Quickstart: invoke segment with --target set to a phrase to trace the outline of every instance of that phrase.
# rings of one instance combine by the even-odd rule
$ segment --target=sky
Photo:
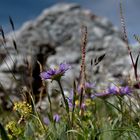
[[[107,17],[113,24],[119,28],[120,28],[120,23],[119,4],[119,0],[0,0],[0,25],[2,25],[4,29],[8,32],[10,31],[10,27],[8,19],[9,15],[13,18],[15,25],[17,29],[21,27],[23,23],[29,20],[33,20],[38,16],[39,16],[44,9],[52,6],[57,3],[64,2],[72,3],[72,2],[80,4],[83,8],[85,8],[89,9],[95,14],[102,17]],[[131,42],[135,42],[134,38],[133,37],[134,34],[140,35],[140,27],[139,29],[140,23],[140,0],[122,0],[123,2],[123,10],[124,12],[128,36]]]

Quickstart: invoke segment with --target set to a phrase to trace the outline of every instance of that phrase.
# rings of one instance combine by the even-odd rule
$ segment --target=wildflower
[[[83,101],[90,98],[91,91],[95,86],[95,84],[93,83],[86,82],[85,85],[85,90],[86,94],[84,96],[84,100]],[[73,108],[74,102],[73,104],[74,93],[73,88],[70,92],[69,97],[67,99],[69,106],[69,108]],[[81,92],[81,88],[82,87],[78,86],[77,91],[78,94],[76,95],[75,100],[75,105],[76,107],[79,106],[80,102],[79,100],[79,96]],[[82,104],[83,107],[84,105],[84,109],[86,105],[83,103]]]
[[[85,98],[85,105],[88,106],[95,104],[94,103],[91,99],[87,98],[86,100]]]
[[[50,70],[41,73],[40,75],[43,80],[51,79],[52,80],[59,80],[63,75],[64,77],[65,72],[69,69],[70,69],[70,65],[65,63],[61,63],[58,67],[49,69]]]
[[[59,122],[60,120],[60,116],[57,114],[56,113],[53,117],[53,118],[55,122]]]
[[[51,124],[50,123],[50,121],[48,117],[44,117],[46,118],[43,118],[43,122],[47,125]]]
[[[112,95],[130,95],[132,91],[130,87],[127,86],[123,87],[113,86],[111,86],[103,92],[101,93],[92,94],[91,97],[91,98],[100,97],[104,97]]]
[[[75,103],[76,106],[79,106],[80,102],[79,100],[76,100]]]
[[[109,86],[105,92],[105,93],[110,94],[117,94],[115,93],[119,92],[119,88],[117,86],[113,85],[111,86]]]
[[[73,103],[74,95],[74,93],[73,88],[70,92],[69,97],[67,99],[67,103],[68,101],[69,108],[73,108],[73,105],[76,105],[76,107],[78,103],[79,105],[79,101],[76,99],[75,98],[75,103]]]
[[[121,87],[120,90],[120,94],[128,94],[128,95],[133,91],[129,88],[131,87],[125,86],[127,87]]]
[[[128,95],[132,92],[131,91],[130,87],[127,86],[123,87],[114,86],[110,86],[107,90],[106,93],[109,94],[114,94],[119,95],[117,94],[122,95]]]
[[[13,110],[18,111],[18,112],[21,116],[27,118],[25,117],[29,117],[30,113],[32,112],[32,108],[31,105],[30,105],[24,101],[25,102],[18,102],[14,103],[14,107]]]
[[[60,120],[60,116],[58,114],[54,114],[56,115],[53,115],[53,119],[57,124]],[[49,125],[50,123],[50,119],[47,117],[46,116],[43,120],[46,125]]]
[[[44,72],[43,71],[40,75],[43,80],[51,79],[52,80],[56,80],[57,81],[60,88],[61,92],[65,105],[65,107],[68,114],[69,112],[69,108],[68,103],[65,97],[64,93],[63,88],[60,81],[61,77],[64,76],[65,72],[69,69],[71,68],[69,64],[63,63],[61,63],[58,67],[49,69],[48,71]]]
[[[14,121],[10,121],[6,126],[6,130],[10,133],[8,134],[11,135],[12,138],[14,136],[17,137],[22,134],[22,131],[20,127],[18,127],[17,123]]]
[[[74,104],[73,103],[73,99],[69,99],[68,97],[68,102],[69,108],[73,108]],[[75,107],[79,107],[80,103],[81,102],[77,99],[75,102]],[[81,106],[82,109],[85,109],[86,105],[85,103],[82,103]]]

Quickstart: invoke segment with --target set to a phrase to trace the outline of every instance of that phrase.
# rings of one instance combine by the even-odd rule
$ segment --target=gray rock
[[[69,71],[63,79],[63,85],[67,91],[72,87],[72,81],[79,76],[81,57],[81,26],[83,25],[87,26],[88,35],[86,62],[87,77],[88,77],[90,81],[97,83],[97,90],[102,84],[107,86],[111,80],[115,81],[124,76],[129,75],[130,66],[130,62],[127,56],[127,51],[126,46],[122,39],[121,39],[119,30],[111,24],[111,22],[107,19],[102,17],[98,17],[88,10],[82,9],[79,5],[73,4],[59,4],[48,9],[44,10],[42,14],[36,19],[32,21],[29,21],[22,26],[19,30],[14,33],[10,33],[6,36],[7,40],[6,47],[9,53],[8,55],[5,50],[1,44],[0,52],[3,52],[5,56],[5,61],[0,61],[1,65],[0,66],[1,83],[11,94],[25,86],[30,86],[30,82],[34,86],[36,90],[39,90],[40,86],[39,71],[39,67],[37,63],[37,59],[43,65],[45,69],[52,65],[58,64],[64,61],[72,65],[72,70]],[[95,58],[100,56],[106,52],[106,55],[104,59],[98,66],[91,66],[91,59],[94,63]],[[16,39],[18,55],[13,46],[11,37]],[[12,76],[11,71],[13,72],[17,80],[16,82],[9,78],[8,75]],[[34,76],[30,77],[30,71],[28,63],[32,66],[33,71],[33,75]],[[13,58],[14,64],[10,59],[9,55]],[[48,84],[50,90],[52,88],[50,84]],[[12,82],[14,86],[10,86]],[[9,67],[7,69],[7,63]],[[36,81],[39,79],[39,82]]]

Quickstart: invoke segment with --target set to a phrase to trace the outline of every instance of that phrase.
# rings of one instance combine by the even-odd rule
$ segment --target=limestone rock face
[[[37,19],[30,21],[26,23],[18,30],[14,33],[9,33],[6,38],[7,40],[5,48],[1,42],[0,49],[0,58],[3,57],[3,61],[0,61],[0,80],[1,84],[10,95],[12,93],[17,95],[21,94],[21,88],[25,86],[33,86],[34,92],[38,92],[41,84],[41,80],[39,76],[39,67],[37,61],[46,67],[43,68],[46,69],[50,66],[64,62],[70,63],[72,65],[72,69],[63,78],[63,82],[65,89],[69,89],[72,85],[72,81],[79,76],[80,65],[81,59],[81,26],[83,25],[87,26],[88,34],[88,39],[86,53],[86,64],[87,76],[92,82],[96,82],[98,88],[103,84],[107,85],[112,79],[114,81],[123,76],[129,74],[130,66],[130,62],[127,53],[126,45],[121,38],[119,30],[111,24],[111,22],[105,18],[94,15],[91,11],[83,9],[77,4],[59,4],[54,6],[43,11],[43,12]],[[94,63],[94,59],[104,54],[105,52],[106,54],[102,62],[98,66],[91,65],[91,59]],[[16,40],[18,53],[16,52],[12,43],[13,38]],[[2,94],[5,90],[0,90]],[[32,76],[30,76],[30,72],[32,72]],[[13,74],[16,78],[14,80]],[[49,89],[51,88],[49,85]]]

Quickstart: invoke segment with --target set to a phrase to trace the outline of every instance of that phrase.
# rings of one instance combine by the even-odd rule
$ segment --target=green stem
[[[65,105],[67,113],[69,114],[69,107],[68,102],[65,97],[64,93],[60,80],[57,81],[60,88],[61,92]]]
[[[49,93],[48,94],[48,99],[50,106],[51,119],[52,121],[53,119],[53,115],[52,106],[51,99]]]
[[[65,97],[64,93],[60,80],[56,81],[58,82],[61,92],[65,105],[66,110],[68,117],[68,125],[70,129],[71,126],[70,122],[70,118],[69,107],[68,102]]]
[[[29,91],[29,94],[32,102],[32,106],[33,112],[35,115],[34,115],[38,120],[43,129],[46,131],[46,128],[39,114],[36,109],[35,104],[33,97]]]

